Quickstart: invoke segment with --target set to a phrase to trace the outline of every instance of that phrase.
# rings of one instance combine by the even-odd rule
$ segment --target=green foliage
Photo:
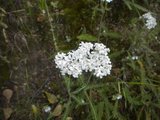
[[[136,4],[133,0],[132,2],[128,0],[123,0],[124,2],[127,6],[129,10],[133,10],[133,8],[135,8],[144,12],[148,12],[148,10],[144,7],[140,5]]]
[[[29,120],[60,119],[65,120],[71,118],[74,120],[78,119],[83,120],[158,120],[160,112],[160,74],[160,57],[159,52],[160,48],[159,35],[160,28],[159,21],[159,15],[160,7],[159,0],[141,0],[114,0],[110,3],[98,0],[56,0],[22,1],[18,0],[14,1],[10,0],[6,2],[4,0],[0,2],[0,38],[2,39],[0,42],[0,83],[4,84],[3,78],[6,80],[10,79],[10,81],[4,82],[10,85],[4,87],[10,87],[14,89],[15,94],[10,106],[13,106],[14,112],[10,119],[13,120],[18,119]],[[80,41],[95,42],[101,42],[111,49],[109,55],[111,59],[113,67],[110,75],[100,80],[96,78],[88,73],[85,73],[77,79],[67,76],[60,77],[59,72],[55,67],[51,61],[56,53],[60,51],[68,51],[76,48],[76,47]],[[146,29],[144,21],[139,18],[142,14],[149,11],[151,11],[156,18],[158,24],[155,28],[150,30]],[[52,115],[52,113],[58,104],[63,106],[61,114],[56,117]],[[52,107],[51,113],[45,113],[42,108],[47,105]],[[32,109],[36,109],[38,114],[34,117]],[[0,114],[0,119],[3,118],[3,114]],[[133,58],[137,56],[137,60]]]
[[[94,41],[96,41],[98,39],[94,36],[89,34],[82,34],[78,36],[77,35],[77,39],[81,40],[81,41],[85,40],[83,41],[91,41],[89,42]]]

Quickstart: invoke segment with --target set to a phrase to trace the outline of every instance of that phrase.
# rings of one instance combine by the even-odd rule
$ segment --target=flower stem
[[[54,30],[54,28],[52,24],[52,19],[49,11],[48,6],[46,2],[45,0],[45,6],[48,18],[48,20],[49,22],[52,35],[52,38],[54,45],[56,53],[58,50],[58,48],[55,35]]]
[[[98,120],[96,113],[96,112],[92,103],[86,91],[84,91],[84,93],[89,103],[93,116],[94,120]]]

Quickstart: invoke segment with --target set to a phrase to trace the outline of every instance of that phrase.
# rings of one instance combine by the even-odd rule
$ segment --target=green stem
[[[102,3],[101,4],[101,9],[103,9],[104,11],[102,11],[102,14],[100,20],[99,28],[98,39],[98,43],[100,40],[102,29],[102,24],[105,13],[105,12],[104,7]]]
[[[88,101],[93,115],[94,119],[94,120],[98,120],[96,113],[96,112],[92,103],[86,91],[84,91],[84,93]]]
[[[70,78],[66,79],[67,78],[64,78],[66,87],[67,87],[67,91],[69,95],[69,97],[66,107],[66,111],[65,109],[64,115],[62,119],[62,120],[66,120],[67,117],[69,113],[71,105],[70,106],[71,102],[71,98],[72,100],[71,96],[72,98],[71,93],[71,83],[69,82],[71,82]]]
[[[64,113],[64,115],[62,119],[62,120],[66,120],[67,117],[69,113],[71,101],[71,97],[70,97],[67,103],[66,109]]]
[[[89,83],[93,74],[94,73],[91,73],[88,79],[88,83]]]
[[[95,89],[104,87],[109,86],[113,84],[117,84],[117,82],[107,82],[109,83],[96,84],[92,84],[88,85],[83,89],[86,91],[91,89]],[[132,85],[148,85],[156,87],[158,87],[158,85],[146,83],[144,82],[119,82],[119,84]],[[120,87],[119,86],[119,88],[120,88]]]
[[[54,30],[54,28],[52,24],[52,18],[49,12],[48,6],[46,2],[46,0],[45,1],[45,5],[48,18],[49,22],[51,28],[52,38],[56,52],[58,51],[58,48],[55,35]]]
[[[121,89],[120,82],[118,82],[118,91],[120,95],[121,93]]]

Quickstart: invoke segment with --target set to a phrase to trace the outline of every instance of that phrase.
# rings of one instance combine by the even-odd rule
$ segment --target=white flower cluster
[[[101,78],[109,74],[112,67],[110,59],[108,56],[108,52],[110,52],[110,50],[109,48],[105,48],[107,47],[101,43],[97,43],[93,44],[89,42],[81,42],[78,49],[77,50],[73,50],[67,53],[68,54],[62,53],[58,53],[55,57],[55,59],[56,67],[60,69],[61,74],[64,75],[66,74],[71,75],[75,78],[79,78],[77,77],[82,74],[83,71],[88,72],[93,72],[93,74],[97,77]]]
[[[109,3],[113,1],[111,0],[103,0],[101,1],[105,1]]]
[[[141,16],[145,19],[146,19],[146,24],[145,24],[148,29],[150,29],[155,28],[155,27],[157,24],[156,19],[152,16],[150,12],[146,13]]]

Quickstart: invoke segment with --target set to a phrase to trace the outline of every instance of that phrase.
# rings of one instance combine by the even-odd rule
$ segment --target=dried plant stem
[[[52,35],[52,38],[54,45],[56,53],[58,50],[57,42],[56,41],[56,37],[54,32],[54,28],[52,24],[52,18],[49,12],[49,10],[47,4],[48,3],[45,3],[46,9],[47,14],[50,26]]]

